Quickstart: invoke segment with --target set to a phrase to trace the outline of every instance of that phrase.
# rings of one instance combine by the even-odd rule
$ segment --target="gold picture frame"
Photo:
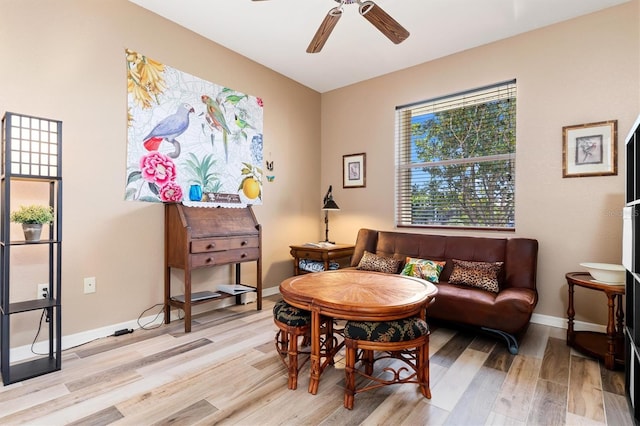
[[[563,178],[617,175],[617,120],[606,121],[563,127]]]
[[[366,187],[366,154],[364,153],[343,155],[343,188],[362,188]]]

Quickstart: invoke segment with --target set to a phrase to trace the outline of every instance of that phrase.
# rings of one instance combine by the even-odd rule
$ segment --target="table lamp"
[[[325,240],[324,242],[328,243],[333,244],[333,242],[329,241],[328,234],[329,236],[329,230],[328,223],[329,225],[328,212],[330,210],[334,210],[336,211],[341,210],[333,199],[332,192],[332,186],[330,185],[328,190],[323,200],[323,208],[321,209],[325,211],[325,216],[324,220],[325,224]]]

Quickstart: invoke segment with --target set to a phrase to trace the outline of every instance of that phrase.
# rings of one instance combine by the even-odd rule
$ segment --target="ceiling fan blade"
[[[308,53],[315,53],[320,52],[341,16],[343,11],[338,7],[337,7],[330,10],[320,25],[309,45],[306,51]]]
[[[365,18],[394,43],[399,44],[411,35],[407,30],[382,9],[372,1],[365,1],[360,3],[359,12]]]

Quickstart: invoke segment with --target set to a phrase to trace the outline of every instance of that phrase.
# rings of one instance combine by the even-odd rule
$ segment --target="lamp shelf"
[[[0,260],[3,266],[0,270],[0,371],[3,383],[7,385],[55,371],[61,370],[61,268],[62,218],[62,169],[61,158],[62,122],[48,119],[6,112],[2,120],[2,158],[0,174]],[[26,186],[33,186],[41,196],[43,204],[47,204],[54,213],[53,221],[45,227],[48,231],[44,239],[37,241],[11,240],[11,213],[21,199],[23,182],[29,182]],[[47,283],[48,298],[17,301],[10,287],[16,287],[24,281],[16,272],[12,272],[12,250],[21,246],[21,253],[25,251],[34,258],[34,262],[48,265],[48,272],[39,279]],[[36,359],[22,362],[10,359],[13,326],[31,318],[28,312],[43,311],[47,319],[46,325],[37,324],[41,342],[49,351]],[[36,247],[44,246],[48,250],[31,250]]]
[[[49,308],[59,306],[59,305],[56,299],[33,299],[35,300],[30,300],[12,303],[9,306],[8,314],[12,314],[31,311],[36,310]]]

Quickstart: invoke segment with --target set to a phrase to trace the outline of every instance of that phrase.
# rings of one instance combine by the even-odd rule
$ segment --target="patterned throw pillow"
[[[357,340],[362,340],[376,342],[396,342],[412,340],[425,335],[429,335],[429,328],[427,323],[419,317],[412,317],[408,318],[381,322],[357,321],[346,321],[344,328],[344,337]]]
[[[398,272],[400,261],[392,258],[382,257],[372,253],[365,251],[356,269],[369,271],[382,272],[394,274]]]
[[[319,272],[324,271],[324,262],[320,261],[315,261],[308,259],[299,259],[299,269],[309,272]],[[339,263],[331,261],[329,264],[329,270],[334,270],[339,269]]]
[[[453,270],[449,279],[449,284],[465,285],[472,286],[496,293],[499,292],[498,276],[502,267],[504,262],[479,262],[465,261],[453,259]]]
[[[415,258],[407,257],[405,263],[403,270],[401,271],[401,275],[405,275],[424,279],[434,283],[438,283],[440,274],[445,266],[446,261],[437,261]]]

